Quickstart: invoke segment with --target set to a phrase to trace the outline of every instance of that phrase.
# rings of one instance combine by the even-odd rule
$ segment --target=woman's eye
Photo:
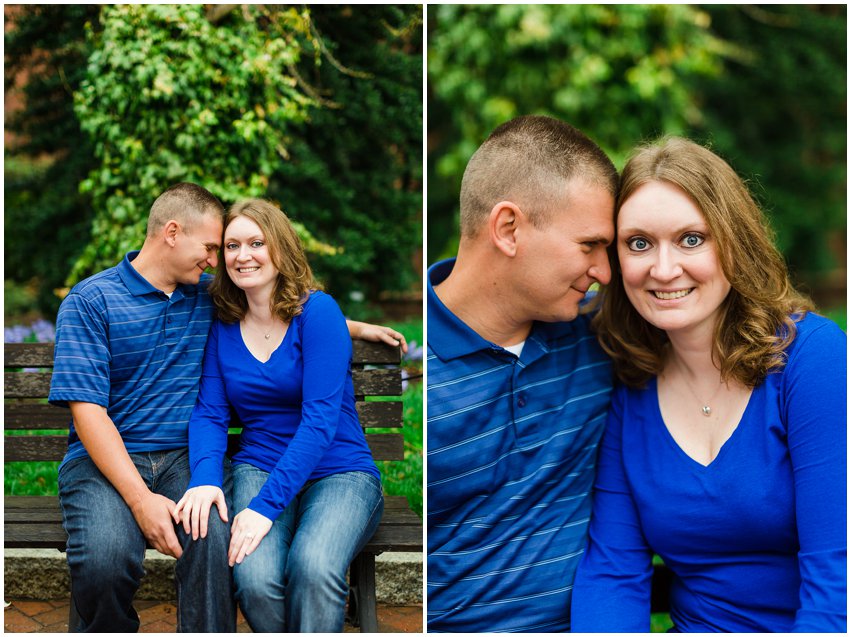
[[[231,250],[236,249],[237,245],[234,243],[227,243],[225,246],[226,249]]]
[[[649,247],[649,243],[646,239],[639,237],[628,240],[627,244],[630,249],[636,251],[644,251]]]
[[[705,240],[701,235],[697,234],[688,234],[683,238],[683,242],[686,247],[692,248],[697,247],[703,244]]]
[[[264,244],[263,242],[259,241],[255,241],[251,244],[253,248],[259,248],[263,246]]]

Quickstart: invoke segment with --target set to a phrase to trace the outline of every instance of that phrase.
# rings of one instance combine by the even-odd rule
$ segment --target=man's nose
[[[588,276],[594,279],[602,285],[605,285],[609,283],[611,279],[611,268],[606,250],[604,249],[595,257],[594,261],[588,271]]]

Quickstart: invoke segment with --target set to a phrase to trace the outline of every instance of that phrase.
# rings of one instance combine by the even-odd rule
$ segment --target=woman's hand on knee
[[[227,505],[224,494],[221,488],[209,485],[189,488],[177,504],[173,512],[175,523],[182,524],[185,532],[192,534],[193,541],[207,536],[208,522],[213,503],[217,507],[219,516],[223,522],[228,523]]]
[[[259,513],[249,509],[245,509],[235,516],[231,532],[231,540],[228,555],[229,565],[241,564],[245,557],[253,552],[268,533],[272,527],[273,521]]]

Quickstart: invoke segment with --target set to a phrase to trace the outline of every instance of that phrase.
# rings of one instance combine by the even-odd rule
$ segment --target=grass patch
[[[409,351],[402,362],[406,377],[418,377],[408,382],[402,396],[403,412],[404,461],[382,461],[376,462],[382,474],[382,481],[385,492],[389,495],[402,495],[407,497],[410,508],[422,518],[423,513],[423,387],[421,379],[423,367],[422,355],[423,331],[423,319],[386,324],[404,335],[409,345]]]
[[[666,633],[673,625],[668,613],[651,613],[651,633]]]
[[[404,461],[380,461],[376,463],[381,471],[384,490],[389,495],[401,495],[407,497],[410,508],[422,518],[423,512],[423,494],[422,490],[423,478],[423,437],[422,414],[423,387],[421,382],[411,382],[403,394],[403,417]],[[393,431],[376,429],[371,431]]]
[[[58,496],[57,473],[60,462],[6,462],[4,466],[4,496]]]

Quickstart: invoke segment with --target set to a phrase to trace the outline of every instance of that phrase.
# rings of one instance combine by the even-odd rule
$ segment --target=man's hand
[[[231,540],[228,553],[229,565],[241,564],[245,557],[253,552],[272,527],[273,522],[264,516],[250,509],[245,509],[235,516],[231,532]]]
[[[223,491],[218,487],[208,485],[191,488],[187,491],[177,504],[172,513],[172,517],[177,524],[182,523],[185,531],[192,534],[193,541],[207,536],[208,522],[212,505],[216,504],[220,518],[223,522],[228,523],[227,505]]]
[[[172,514],[176,504],[167,497],[149,492],[131,506],[131,511],[145,537],[152,546],[161,553],[178,558],[182,556],[182,549],[175,532]]]
[[[400,346],[403,353],[407,353],[408,349],[408,345],[404,336],[399,332],[388,327],[356,321],[346,320],[350,333],[350,337],[354,339],[386,343],[392,346]]]

